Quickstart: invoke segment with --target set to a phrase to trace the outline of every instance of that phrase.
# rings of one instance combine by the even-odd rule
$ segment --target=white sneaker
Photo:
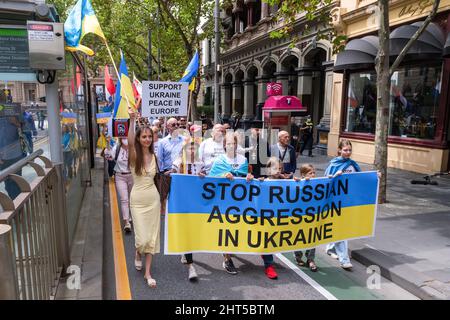
[[[198,277],[197,273],[196,272],[195,268],[192,263],[189,267],[189,275],[188,277],[190,281],[196,280]]]
[[[339,258],[337,254],[334,252],[330,250],[326,251],[326,252],[330,257],[334,259],[338,259]]]
[[[186,264],[187,264],[187,261],[185,255],[181,255],[181,261],[180,259],[181,263]]]
[[[353,268],[351,267],[353,267],[351,263],[350,262],[348,263],[341,264],[341,267],[346,270],[349,270]]]

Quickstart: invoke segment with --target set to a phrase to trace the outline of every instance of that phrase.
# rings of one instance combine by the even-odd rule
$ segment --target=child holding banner
[[[200,145],[192,139],[188,138],[188,140],[186,140],[181,153],[179,157],[173,162],[171,172],[176,173],[192,175],[199,175],[204,176],[205,172],[204,164],[199,159],[198,152]],[[195,268],[193,264],[193,253],[183,254],[181,261],[188,266],[188,279],[192,281],[196,280],[198,276],[196,272]]]
[[[285,179],[285,175],[282,174],[283,168],[283,164],[279,158],[275,157],[270,157],[266,165],[268,177],[267,180],[276,180]],[[277,273],[273,266],[273,257],[272,253],[267,255],[262,255],[263,261],[264,261],[265,273],[268,278],[274,280],[278,278]],[[260,177],[258,180],[262,182],[266,179],[264,177]],[[294,177],[296,181],[300,179]]]
[[[238,136],[231,132],[226,134],[223,140],[223,145],[225,150],[225,154],[222,154],[215,159],[210,171],[209,176],[224,177],[232,180],[236,177],[246,177],[247,182],[254,179],[252,174],[248,172],[248,163],[246,158],[242,155],[237,153],[238,141]],[[231,258],[230,254],[224,254],[223,268],[230,274],[237,275],[237,270]]]
[[[309,267],[311,271],[315,272],[318,270],[317,266],[314,261],[315,255],[315,248],[311,248],[313,249],[306,250],[305,255],[307,259],[306,264],[305,263],[302,259],[303,253],[302,251],[295,251],[294,254],[295,258],[297,262],[300,266],[305,266]],[[300,173],[301,179],[309,180],[316,177],[315,169],[313,165],[311,164],[303,164],[300,169]]]
[[[361,170],[359,166],[355,161],[351,159],[352,149],[352,145],[349,139],[342,139],[339,143],[338,148],[338,152],[339,156],[331,160],[328,166],[325,171],[325,175],[331,178],[345,173],[360,172]],[[334,258],[339,259],[340,264],[343,269],[350,271],[352,267],[348,253],[348,244],[347,240],[327,244],[326,250],[327,254]]]

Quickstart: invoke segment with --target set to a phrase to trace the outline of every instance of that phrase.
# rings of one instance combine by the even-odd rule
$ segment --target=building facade
[[[404,60],[391,76],[391,96],[389,108],[388,166],[423,173],[431,173],[449,170],[449,92],[450,60],[442,57],[443,46],[450,30],[450,0],[442,0],[435,18],[422,35],[408,52]],[[349,138],[353,145],[353,156],[356,161],[373,163],[375,152],[374,143],[376,111],[376,74],[373,61],[369,63],[363,63],[373,46],[376,56],[378,36],[376,0],[341,0],[339,6],[332,10],[335,27],[348,36],[347,48],[351,49],[341,57],[341,63],[346,65],[332,77],[331,116],[330,132],[328,136],[328,154],[332,156],[336,155],[339,138]],[[396,56],[431,11],[434,0],[392,0],[390,4],[390,59],[392,63]],[[335,60],[335,69],[340,67],[339,56]],[[350,57],[356,49],[361,51],[358,56]],[[359,57],[363,57],[359,64],[354,63]]]
[[[296,95],[307,108],[307,113],[298,116],[311,115],[315,126],[315,142],[320,146],[326,149],[331,116],[331,102],[333,78],[333,60],[331,43],[325,40],[316,40],[317,30],[325,30],[329,27],[309,22],[308,34],[303,32],[307,21],[303,14],[297,15],[293,33],[298,36],[298,40],[292,48],[290,39],[272,39],[269,32],[279,29],[283,26],[283,22],[277,22],[274,18],[278,8],[269,6],[266,2],[258,0],[238,0],[225,7],[222,13],[222,19],[226,48],[221,54],[220,64],[221,74],[221,115],[225,121],[233,116],[241,117],[244,124],[253,120],[262,120],[262,108],[266,99],[266,86],[268,82],[278,82],[283,84],[283,95]],[[339,4],[335,2],[324,10],[330,11]]]

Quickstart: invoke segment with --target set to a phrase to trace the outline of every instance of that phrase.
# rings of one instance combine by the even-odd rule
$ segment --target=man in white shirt
[[[220,124],[216,124],[213,128],[212,133],[212,137],[207,139],[201,143],[199,152],[200,161],[204,162],[206,174],[209,174],[214,161],[218,156],[225,153],[223,145],[223,139],[226,132],[224,126]]]

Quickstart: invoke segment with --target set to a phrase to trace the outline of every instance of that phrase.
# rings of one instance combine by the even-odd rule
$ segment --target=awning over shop
[[[363,69],[373,68],[375,64],[375,58],[377,54],[379,46],[378,43],[378,37],[374,36],[367,36],[360,39],[356,39],[349,41],[344,50],[337,55],[337,58],[334,66],[333,71],[337,73],[342,73],[346,70],[350,70]]]
[[[443,55],[444,58],[450,58],[450,32],[448,35],[444,46]]]
[[[413,61],[425,60],[438,59],[442,57],[443,49],[444,49],[445,37],[443,32],[435,23],[430,23],[421,35],[413,44],[405,56],[404,61],[408,61],[415,60]],[[415,33],[421,26],[424,22],[417,22],[413,24],[401,26],[392,31],[390,37],[390,58],[393,62],[398,55]]]
[[[307,111],[306,107],[302,105],[301,101],[295,96],[286,96],[279,95],[275,96],[271,96],[267,98],[263,107],[263,111],[276,112],[280,112],[291,111],[295,112],[302,111]]]

